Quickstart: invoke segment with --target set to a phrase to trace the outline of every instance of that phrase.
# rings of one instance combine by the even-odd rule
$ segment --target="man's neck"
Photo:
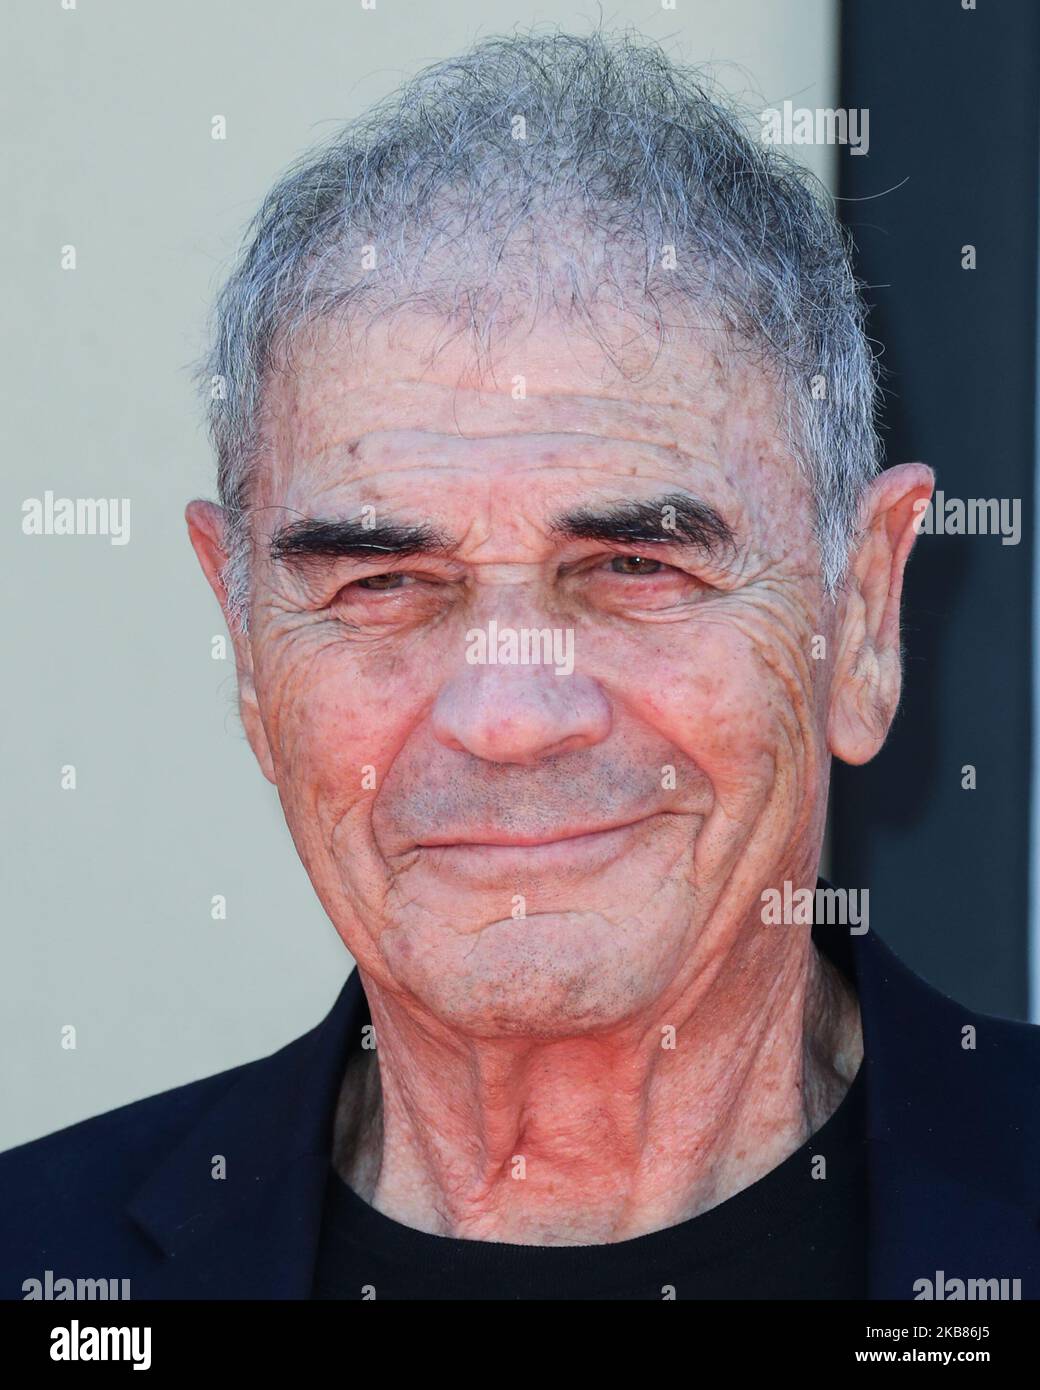
[[[823,1125],[843,1099],[863,1057],[858,1002],[840,972],[810,945],[774,979],[764,980],[738,1013],[707,995],[676,1030],[674,1047],[663,1046],[659,1023],[597,1038],[529,1042],[452,1038],[450,1046],[411,1026],[407,1011],[366,982],[379,1051],[356,1054],[345,1073],[337,1116],[334,1163],[344,1180],[377,1210],[402,1223],[434,1234],[524,1244],[562,1245],[612,1243],[676,1224],[724,1201],[781,1163]]]

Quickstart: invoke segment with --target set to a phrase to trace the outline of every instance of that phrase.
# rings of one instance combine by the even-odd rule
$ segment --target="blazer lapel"
[[[270,1056],[244,1066],[228,1090],[137,1189],[126,1211],[163,1257],[134,1278],[137,1298],[308,1298],[310,1291],[331,1152],[335,1108],[347,1052],[367,1011],[356,967],[345,983],[331,1011],[317,1027]]]

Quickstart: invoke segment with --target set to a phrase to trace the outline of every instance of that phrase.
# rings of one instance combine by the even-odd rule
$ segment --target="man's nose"
[[[560,676],[550,667],[541,666],[467,667],[442,687],[431,714],[434,734],[445,746],[494,762],[530,765],[552,755],[592,745],[606,738],[611,728],[611,707],[599,683],[576,672]]]

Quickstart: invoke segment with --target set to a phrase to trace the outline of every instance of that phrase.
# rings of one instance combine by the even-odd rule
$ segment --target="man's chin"
[[[683,934],[677,922],[672,929],[632,919],[612,918],[599,912],[558,910],[505,917],[464,932],[426,926],[419,937],[403,928],[384,935],[384,957],[394,980],[446,1024],[466,1035],[491,1037],[567,1037],[617,1027],[647,1008],[669,980]]]

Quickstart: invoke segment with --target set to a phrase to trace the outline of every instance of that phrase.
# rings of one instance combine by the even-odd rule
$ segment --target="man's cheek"
[[[741,645],[727,647],[720,645],[699,655],[695,673],[673,666],[655,672],[654,691],[647,696],[646,707],[652,720],[670,741],[677,745],[711,780],[717,794],[749,784],[760,784],[763,776],[769,777],[782,737],[784,702],[781,688],[770,673]]]
[[[743,705],[735,701],[718,710],[705,724],[699,754],[694,754],[711,782],[718,802],[723,808],[749,802],[764,802],[773,786],[778,757],[782,755],[778,747],[777,728],[769,716],[769,709],[755,704]]]
[[[330,708],[326,702],[304,703],[281,721],[280,762],[286,781],[304,793],[308,789],[320,798],[347,805],[373,796],[389,762],[389,750],[383,745],[389,731],[369,714],[363,716],[356,710],[339,707]]]

